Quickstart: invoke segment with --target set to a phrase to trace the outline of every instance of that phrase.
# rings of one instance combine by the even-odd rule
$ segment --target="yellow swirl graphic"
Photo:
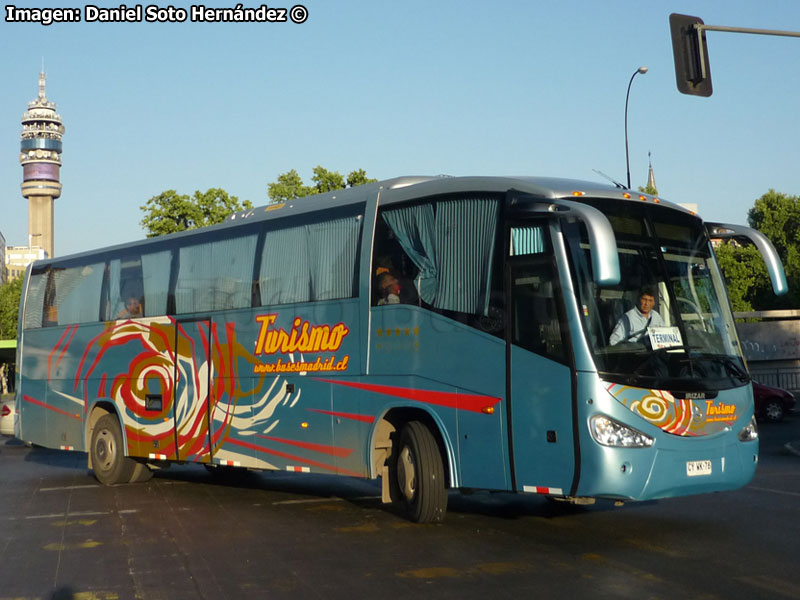
[[[649,395],[644,397],[639,401],[634,402],[631,406],[631,409],[649,421],[660,426],[667,424],[671,412],[669,403],[664,398],[654,395]]]

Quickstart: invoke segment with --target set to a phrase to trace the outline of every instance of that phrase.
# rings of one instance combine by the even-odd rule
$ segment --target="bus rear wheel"
[[[447,502],[442,459],[435,439],[428,427],[418,421],[413,421],[406,424],[401,432],[394,467],[394,477],[399,493],[399,498],[411,520],[420,523],[441,522],[444,518]]]
[[[105,485],[113,485],[130,482],[136,467],[136,462],[125,455],[123,438],[119,422],[113,414],[107,414],[100,417],[95,425],[92,436],[91,449],[92,466],[96,478]]]

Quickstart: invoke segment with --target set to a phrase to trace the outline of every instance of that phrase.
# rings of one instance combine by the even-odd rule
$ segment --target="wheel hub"
[[[770,419],[775,420],[779,419],[782,415],[782,409],[776,402],[772,402],[767,405],[765,412]]]
[[[401,452],[398,458],[397,472],[398,476],[398,484],[402,494],[408,500],[412,500],[416,492],[416,470],[413,455],[408,447],[404,447]]]
[[[114,452],[113,441],[106,431],[101,431],[99,435],[95,448],[97,458],[101,464],[100,466],[106,469],[110,466],[114,459]]]

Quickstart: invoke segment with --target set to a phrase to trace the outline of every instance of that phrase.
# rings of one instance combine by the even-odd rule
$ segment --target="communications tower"
[[[60,171],[62,147],[62,139],[65,129],[60,115],[56,113],[56,104],[45,97],[45,74],[41,71],[39,79],[39,89],[38,98],[28,104],[28,109],[22,117],[21,151],[20,159],[23,169],[22,195],[28,200],[29,206],[28,231],[28,246],[41,246],[50,258],[54,256],[54,202],[61,194]]]

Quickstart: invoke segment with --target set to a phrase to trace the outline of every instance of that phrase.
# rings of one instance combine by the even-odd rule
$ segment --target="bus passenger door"
[[[202,463],[210,463],[209,407],[214,373],[211,362],[212,333],[210,320],[188,320],[175,322],[173,406],[177,460]]]
[[[553,250],[547,234],[547,224],[539,226],[512,227],[506,280],[509,316],[507,323],[507,370],[512,461],[516,490],[554,495],[570,495],[575,469],[575,456],[573,422],[573,384],[570,364],[571,350],[563,316],[564,310]]]

